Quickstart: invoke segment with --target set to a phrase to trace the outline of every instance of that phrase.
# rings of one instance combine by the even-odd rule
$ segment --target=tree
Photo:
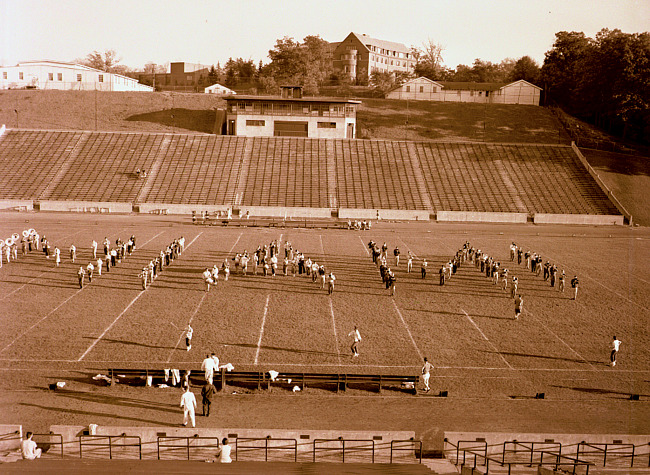
[[[115,50],[110,49],[105,51],[103,54],[96,50],[89,54],[83,59],[77,61],[81,64],[103,71],[110,72],[114,72],[114,69],[121,60],[118,56]]]
[[[273,77],[276,81],[302,85],[312,93],[317,95],[319,85],[332,74],[331,50],[329,43],[318,36],[306,36],[301,44],[292,38],[286,37],[276,40],[276,45],[269,52],[270,63],[264,67],[263,74]]]
[[[439,43],[435,43],[430,37],[423,45],[423,49],[413,48],[411,49],[411,53],[416,60],[414,71],[416,76],[424,76],[432,80],[439,80],[442,78],[444,69],[443,64],[443,59],[442,54],[445,48]]]
[[[384,95],[391,90],[398,86],[395,75],[391,72],[374,70],[371,74],[369,83],[377,93]]]
[[[540,67],[533,59],[528,56],[524,56],[515,62],[514,66],[509,76],[509,81],[525,80],[533,84],[538,84],[540,73]]]

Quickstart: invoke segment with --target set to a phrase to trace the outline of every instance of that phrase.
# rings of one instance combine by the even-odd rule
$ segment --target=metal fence
[[[188,437],[176,436],[157,436],[157,459],[162,460],[169,458],[172,459],[178,459],[182,458],[187,460],[202,459],[213,456],[220,446],[219,437],[203,437],[196,435]]]
[[[83,458],[83,451],[84,447],[89,448],[92,455],[98,456],[98,458],[105,458],[107,448],[109,459],[115,457],[133,458],[136,453],[138,459],[142,459],[142,444],[140,436],[131,436],[124,434],[120,435],[79,435],[79,450],[80,458]],[[129,443],[130,440],[137,441]]]
[[[293,458],[295,463],[297,460],[297,452],[298,452],[296,439],[282,438],[273,438],[269,437],[263,438],[238,438],[235,439],[235,460],[238,461],[241,455],[264,452],[264,461],[269,461],[269,453],[278,451],[283,452],[293,452]]]

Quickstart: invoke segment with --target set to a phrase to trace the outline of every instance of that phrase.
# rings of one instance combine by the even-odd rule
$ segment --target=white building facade
[[[141,84],[135,79],[117,74],[101,71],[87,66],[71,63],[51,61],[26,61],[13,66],[0,66],[0,89],[85,90],[112,91],[138,91],[149,92],[154,91],[152,87]]]
[[[485,83],[437,82],[424,77],[420,77],[408,81],[386,94],[387,99],[415,100],[449,102],[462,102],[502,104],[539,105],[542,89],[524,80],[519,80],[509,84],[497,83]]]
[[[209,94],[226,95],[234,95],[237,93],[236,92],[226,87],[219,84],[214,84],[204,89],[204,92]]]

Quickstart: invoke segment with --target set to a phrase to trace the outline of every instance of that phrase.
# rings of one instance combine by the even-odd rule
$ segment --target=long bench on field
[[[256,371],[229,371],[222,369],[215,375],[214,384],[218,391],[223,391],[228,386],[245,386],[254,388],[270,390],[272,386],[292,388],[296,386],[303,390],[308,387],[333,388],[338,392],[351,388],[358,389],[371,389],[381,392],[383,388],[388,388],[405,391],[416,394],[417,383],[419,379],[418,375],[340,373],[290,372],[279,372],[275,378],[271,378],[268,372]],[[171,379],[165,381],[165,371],[161,369],[126,369],[112,368],[108,370],[109,385],[116,383],[145,385],[149,384],[156,385],[162,383],[169,383]],[[191,368],[189,379],[191,385],[200,386],[204,384],[204,372],[197,368]],[[184,375],[186,370],[181,371]]]

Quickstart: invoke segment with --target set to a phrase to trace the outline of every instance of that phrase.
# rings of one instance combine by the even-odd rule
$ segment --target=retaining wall
[[[133,210],[131,203],[107,202],[81,201],[48,201],[50,200],[37,202],[38,206],[41,211],[52,211],[75,212],[99,212],[122,213],[131,213]]]
[[[0,200],[0,210],[10,210],[23,211],[29,210],[29,211],[33,210],[33,200]]]
[[[239,215],[243,217],[248,210],[251,217],[259,217],[304,218],[331,218],[332,212],[331,208],[313,208],[291,207],[270,207],[248,206],[240,206],[240,210]]]
[[[573,225],[577,224],[592,225],[624,225],[624,216],[610,215],[594,215],[572,214],[552,214],[536,213],[532,221],[536,224],[569,224]]]
[[[451,211],[438,211],[436,214],[437,221],[448,222],[446,221],[457,222],[479,222],[502,223],[526,223],[528,218],[528,213],[507,213],[485,212],[473,212]]]
[[[9,424],[5,425],[0,425],[0,450],[5,451],[12,451],[21,448],[22,436],[23,434],[21,425],[16,425]]]
[[[338,213],[338,217],[341,219],[368,219],[374,221],[378,221],[377,216],[379,212],[380,220],[409,220],[428,221],[430,216],[429,211],[427,210],[411,210],[371,209],[339,208]]]
[[[156,213],[180,215],[191,215],[194,210],[199,217],[202,211],[211,213],[218,212],[216,211],[223,212],[232,207],[228,205],[207,205],[159,203],[140,203],[135,205],[135,210],[141,213]]]

